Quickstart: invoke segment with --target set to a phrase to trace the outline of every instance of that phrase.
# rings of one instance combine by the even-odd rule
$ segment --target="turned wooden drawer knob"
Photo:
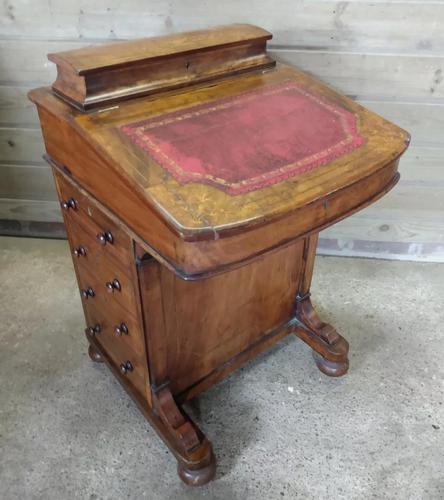
[[[93,326],[89,326],[85,329],[85,333],[88,335],[93,336],[101,331],[101,327],[98,323]]]
[[[81,246],[76,247],[73,249],[73,253],[76,257],[85,256],[86,256],[86,252],[87,254],[85,247]]]
[[[123,322],[121,323],[115,327],[115,332],[116,336],[120,336],[123,334],[128,334],[128,329],[127,325]]]
[[[68,211],[69,209],[76,210],[77,210],[77,203],[75,199],[74,198],[70,198],[67,200],[65,200],[61,202],[61,205],[63,209]]]
[[[131,362],[130,361],[126,361],[126,362],[121,364],[120,366],[120,370],[122,374],[126,374],[133,371],[133,366]]]
[[[106,286],[108,292],[112,293],[116,290],[117,291],[121,291],[121,287],[120,282],[116,279],[111,280],[113,281],[106,282],[105,286]]]
[[[90,287],[87,288],[83,289],[82,288],[81,293],[82,297],[86,300],[90,297],[94,297],[95,295],[95,294],[94,290]]]
[[[112,244],[113,244],[114,240],[113,236],[111,232],[112,231],[105,231],[98,234],[97,233],[97,238],[102,245],[106,245],[107,243]]]

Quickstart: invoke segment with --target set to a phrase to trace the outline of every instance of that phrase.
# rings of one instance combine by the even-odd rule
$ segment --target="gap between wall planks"
[[[366,2],[361,0],[348,2],[318,1],[280,2],[270,10],[264,1],[245,2],[230,0],[209,10],[203,3],[195,1],[193,10],[176,0],[149,5],[137,0],[127,3],[112,0],[99,6],[94,0],[79,7],[77,2],[70,0],[56,7],[46,0],[35,0],[31,5],[27,2],[6,2],[0,17],[2,72],[0,79],[0,219],[24,221],[30,228],[34,219],[49,222],[61,220],[49,169],[42,162],[43,147],[35,109],[26,99],[28,88],[51,83],[55,77],[55,68],[46,59],[47,53],[120,38],[135,38],[240,21],[258,24],[273,32],[271,51],[277,58],[294,64],[312,73],[410,131],[413,137],[412,146],[401,162],[401,182],[390,194],[374,206],[324,231],[321,236],[320,252],[352,255],[404,257],[421,260],[441,260],[444,243],[444,146],[442,134],[444,127],[444,31],[440,28],[444,21],[444,1]],[[399,14],[409,12],[405,22],[399,24]],[[419,191],[426,203],[418,203]],[[50,32],[52,40],[45,40]]]

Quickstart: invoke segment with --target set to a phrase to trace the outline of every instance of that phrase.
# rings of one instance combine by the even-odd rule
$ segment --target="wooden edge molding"
[[[274,245],[257,252],[235,262],[208,269],[203,272],[191,273],[187,273],[179,268],[175,268],[175,273],[181,278],[185,280],[197,280],[232,270],[242,266],[249,262],[289,245],[296,241],[317,233],[322,230],[364,208],[383,196],[393,188],[399,180],[400,174],[397,172],[387,185],[381,190],[367,199],[341,214],[333,220],[329,220],[314,228],[283,241],[278,242]]]
[[[147,252],[147,256],[153,257],[164,265],[181,279],[189,281],[203,279],[235,269],[245,264],[290,244],[297,240],[319,232],[319,231],[367,206],[384,195],[398,182],[400,176],[397,171],[389,182],[367,199],[337,216],[332,220],[324,221],[322,224],[300,234],[297,234],[283,241],[276,241],[274,245],[259,249],[250,254],[243,256],[236,261],[210,267],[205,267],[202,271],[190,273],[186,271],[170,258],[164,255],[129,228],[126,224],[119,220],[113,213],[97,201],[94,202],[100,204],[100,209],[117,224],[123,226],[130,236]],[[62,171],[61,167],[49,156],[45,156],[50,165],[57,170]],[[91,195],[78,185],[73,179],[69,179],[78,190],[88,196]],[[144,265],[145,260],[142,257],[139,261],[139,265]],[[209,243],[217,245],[219,242],[215,241]],[[254,236],[254,230],[250,233]]]
[[[414,243],[407,241],[396,241],[368,240],[353,238],[346,238],[324,237],[320,236],[316,255],[327,256],[372,258],[390,260],[402,260],[416,262],[425,262],[440,263],[444,262],[443,244],[438,242],[428,242]],[[59,222],[25,221],[12,219],[0,219],[0,236],[58,239],[66,239],[66,231],[63,223]]]

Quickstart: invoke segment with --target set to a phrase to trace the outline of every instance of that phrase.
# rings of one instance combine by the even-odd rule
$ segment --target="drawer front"
[[[133,281],[135,274],[130,266],[135,265],[131,238],[121,227],[118,222],[108,216],[98,202],[85,193],[72,181],[53,168],[76,271],[87,324],[86,335],[97,342],[121,374],[144,399],[149,398],[149,381],[143,328],[138,318],[136,294]]]
[[[114,266],[107,266],[101,258],[99,266],[93,262],[94,266],[90,266],[90,262],[84,261],[79,262],[77,266],[77,270],[82,288],[82,294],[85,289],[91,288],[96,296],[106,304],[108,308],[117,307],[121,307],[132,316],[136,316],[136,301],[133,286],[131,279],[118,268]],[[94,275],[89,271],[94,268]]]
[[[128,311],[115,301],[110,303],[107,292],[96,291],[94,284],[94,279],[86,272],[81,273],[79,285],[80,286],[81,296],[87,317],[100,324],[102,330],[109,330],[115,336],[116,344],[125,344],[137,354],[145,356],[145,343],[143,335],[143,330],[135,316]],[[87,290],[89,293],[82,293]]]
[[[115,222],[108,217],[99,206],[97,202],[90,197],[82,193],[73,182],[67,179],[57,171],[53,170],[56,181],[59,191],[60,201],[65,219],[69,225],[72,221],[82,227],[89,235],[93,242],[103,249],[106,253],[119,261],[124,261],[131,256],[131,239],[125,231]]]
[[[137,391],[146,399],[148,390],[148,374],[146,357],[135,352],[127,345],[123,342],[119,342],[119,338],[116,339],[111,325],[104,322],[100,314],[96,314],[93,312],[87,312],[87,318],[90,323],[90,326],[95,327],[100,324],[100,331],[92,333],[88,333],[88,326],[86,333],[87,337],[93,337],[100,345],[110,358],[123,377],[127,378]]]
[[[70,223],[68,228],[71,251],[73,255],[82,291],[92,287],[94,294],[98,296],[111,307],[115,304],[119,304],[131,314],[135,315],[136,302],[131,275],[131,270],[129,267],[132,263],[127,261],[118,263],[114,260],[109,258],[106,252],[86,233],[80,227],[73,223]]]
[[[146,359],[137,356],[129,349],[125,346],[121,345],[117,347],[113,341],[111,334],[106,334],[99,338],[99,342],[104,348],[118,369],[120,370],[121,376],[127,378],[137,391],[146,399],[149,387],[148,380],[148,375],[146,365]]]
[[[93,337],[100,345],[120,372],[122,377],[126,378],[134,388],[145,399],[149,397],[148,391],[149,381],[147,366],[147,359],[143,331],[136,317],[136,312],[134,308],[130,311],[126,309],[119,302],[115,295],[110,296],[106,291],[100,289],[96,278],[85,268],[77,266],[80,287],[81,291],[90,288],[94,291],[85,297],[81,292],[87,325],[85,332],[88,337]],[[130,282],[122,281],[122,286],[131,286]]]

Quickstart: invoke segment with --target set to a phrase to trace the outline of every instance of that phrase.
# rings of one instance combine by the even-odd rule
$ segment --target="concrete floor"
[[[174,459],[105,366],[92,364],[87,357],[83,318],[68,248],[65,241],[0,238],[1,378],[0,494],[2,499],[176,499],[273,499],[290,498],[313,499],[444,499],[444,265],[318,257],[312,294],[320,312],[344,334],[351,344],[350,373],[341,379],[330,379],[318,372],[307,347],[296,338],[288,338],[200,397],[200,414],[194,416],[212,441],[218,461],[217,480],[199,489],[190,489],[178,481]]]

